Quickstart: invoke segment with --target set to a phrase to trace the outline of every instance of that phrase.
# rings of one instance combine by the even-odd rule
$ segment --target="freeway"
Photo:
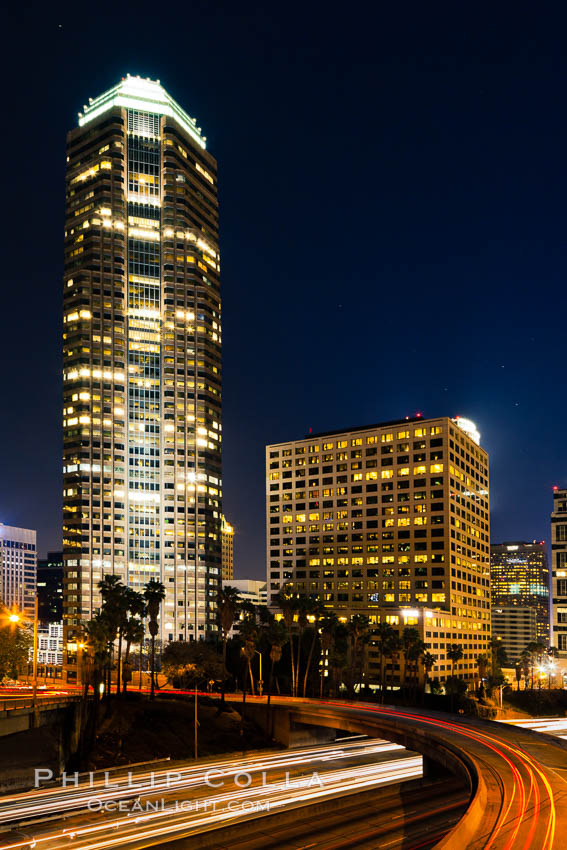
[[[293,722],[346,729],[354,732],[370,734],[396,741],[439,762],[468,780],[471,796],[468,808],[456,827],[440,843],[440,847],[473,850],[488,848],[492,850],[549,850],[560,847],[567,828],[567,746],[560,739],[514,726],[445,714],[364,703],[276,698],[275,703]]]
[[[240,758],[230,757],[198,764],[174,764],[103,776],[83,776],[76,786],[74,777],[68,777],[66,787],[48,787],[0,799],[0,845],[4,850],[21,850],[25,848],[89,850],[117,847],[140,848],[201,833],[271,812],[281,813],[295,806],[325,801],[420,777],[422,773],[422,758],[390,742],[376,740],[343,742],[293,751],[263,753]]]

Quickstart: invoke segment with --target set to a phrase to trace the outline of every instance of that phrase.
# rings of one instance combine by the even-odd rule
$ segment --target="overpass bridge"
[[[470,802],[458,825],[436,846],[445,850],[517,850],[557,850],[564,845],[567,828],[567,742],[514,726],[441,713],[370,704],[327,700],[309,700],[277,697],[272,700],[272,730],[277,740],[288,744],[309,727],[319,730],[338,729],[384,738],[423,754],[425,771],[448,770],[464,779],[470,791]],[[266,699],[248,698],[246,708],[251,718],[264,725],[267,721]]]

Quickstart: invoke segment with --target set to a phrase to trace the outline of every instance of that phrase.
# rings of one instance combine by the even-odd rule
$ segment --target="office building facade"
[[[491,545],[491,602],[493,608],[505,608],[517,606],[527,608],[533,608],[537,614],[537,639],[548,645],[550,637],[549,604],[550,600],[549,568],[545,543],[536,541],[531,542],[513,541],[512,542],[496,543]]]
[[[7,608],[16,610],[33,619],[35,606],[36,586],[37,556],[36,531],[7,525],[0,523],[0,602]]]
[[[457,670],[464,678],[475,678],[477,654],[487,651],[490,638],[490,608],[488,458],[475,427],[469,420],[444,418],[427,420],[416,418],[308,436],[303,439],[266,447],[266,474],[267,578],[270,596],[281,587],[316,598],[344,619],[357,612],[369,615],[371,623],[386,621],[400,629],[405,625],[418,626],[438,662],[431,675],[444,679],[451,668],[444,652],[451,643],[462,644],[465,656]]]
[[[516,605],[502,607],[493,605],[491,612],[492,628],[492,636],[500,642],[506,654],[508,665],[514,665],[520,660],[522,653],[530,643],[537,642],[539,626],[538,621],[538,612],[535,608]]]
[[[214,603],[221,579],[221,336],[216,162],[206,150],[206,141],[196,123],[157,82],[128,76],[113,88],[89,102],[67,139],[67,172],[63,344],[64,366],[64,615],[68,638],[74,638],[101,605],[97,584],[105,574],[113,574],[138,591],[152,578],[162,581],[167,591],[160,615],[160,640],[197,639],[216,628]]]
[[[554,488],[553,497],[553,510],[551,518],[551,536],[552,560],[551,569],[552,573],[551,584],[552,638],[552,645],[557,648],[562,664],[562,668],[567,675],[567,488]]]
[[[223,514],[222,519],[222,582],[234,579],[234,537],[235,533],[234,528],[226,519]]]
[[[43,623],[61,623],[63,619],[63,552],[48,552],[47,558],[37,560],[37,580],[38,618]]]

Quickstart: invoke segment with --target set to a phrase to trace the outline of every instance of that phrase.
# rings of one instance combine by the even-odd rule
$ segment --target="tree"
[[[32,639],[31,635],[27,629],[18,624],[14,624],[0,628],[0,682],[4,677],[17,678],[19,668],[23,666],[27,661],[29,654],[29,650],[32,644]]]
[[[197,686],[199,682],[221,679],[223,672],[223,662],[215,646],[204,641],[173,641],[167,643],[162,658],[162,664],[164,671],[174,686],[189,688]]]
[[[251,663],[256,653],[256,645],[258,637],[258,630],[257,625],[253,616],[249,615],[239,622],[239,634],[244,642],[241,651],[246,661],[250,680],[251,690],[251,694],[254,695],[254,682]],[[246,675],[244,675],[243,692],[245,702],[246,684]]]
[[[122,677],[123,681],[123,692],[126,693],[127,687],[129,668],[129,660],[131,645],[142,644],[145,632],[143,622],[136,617],[132,616],[127,621],[123,631],[123,635],[126,645]]]
[[[365,646],[369,640],[369,621],[367,616],[359,614],[353,614],[347,625],[347,630],[349,637],[349,688],[351,699],[354,695],[354,689],[358,679],[362,679],[365,653]]]
[[[423,652],[422,661],[424,669],[424,691],[429,681],[429,675],[437,662],[437,656],[427,650]]]
[[[86,641],[86,668],[83,673],[86,685],[85,696],[88,690],[88,684],[92,685],[94,693],[95,706],[98,701],[100,692],[100,685],[104,680],[109,658],[109,646],[112,634],[112,625],[104,612],[99,612],[85,625]]]
[[[153,578],[145,584],[144,592],[144,596],[147,606],[147,612],[149,620],[149,628],[151,639],[151,685],[150,700],[155,699],[155,638],[158,632],[158,619],[161,603],[165,597],[165,586],[159,581]]]
[[[464,654],[462,646],[457,644],[451,644],[446,652],[447,657],[452,663],[450,682],[446,682],[450,686],[451,708],[452,712],[454,709],[454,697],[455,693],[458,689],[458,686],[455,680],[455,669],[457,662],[463,658]]]
[[[386,659],[390,658],[390,666],[391,670],[390,683],[393,684],[393,677],[395,664],[398,659],[401,648],[401,640],[399,635],[395,629],[392,629],[384,649]],[[388,683],[388,676],[386,672],[386,688]],[[384,702],[384,692],[382,695],[382,702]]]
[[[329,658],[330,651],[334,643],[335,634],[339,623],[337,615],[333,612],[328,612],[321,620],[321,651],[320,674],[320,698],[323,698],[323,687],[325,668],[325,661],[327,661],[327,673],[330,669]]]
[[[401,641],[404,660],[403,687],[407,688],[409,679],[409,689],[413,690],[418,673],[419,659],[424,648],[424,644],[417,629],[407,625],[402,632]]]
[[[283,587],[272,599],[273,603],[282,611],[284,622],[287,628],[290,647],[291,667],[291,672],[292,676],[291,683],[291,692],[294,696],[296,688],[296,672],[294,654],[293,627],[295,614],[297,610],[297,597],[292,594],[287,593]]]
[[[267,714],[267,730],[269,735],[271,735],[270,722],[270,706],[274,674],[274,667],[281,659],[283,646],[287,640],[286,629],[285,624],[272,618],[272,621],[268,623],[264,626],[264,634],[270,646],[270,671],[268,683]]]
[[[112,687],[111,686],[112,661],[115,641],[125,617],[125,586],[117,575],[106,574],[98,584],[98,588],[102,598],[102,612],[106,619],[108,634],[107,688],[107,699],[110,700]],[[120,644],[119,651],[117,686],[118,692],[120,680]]]
[[[389,650],[389,645],[395,632],[392,625],[386,622],[380,622],[374,631],[373,636],[373,644],[378,651],[379,661],[381,702],[384,703],[385,675],[384,662]]]
[[[319,626],[320,620],[325,610],[322,604],[319,600],[312,600],[311,605],[311,613],[314,617],[313,628],[313,634],[311,642],[304,676],[303,687],[303,697],[305,698],[306,694],[307,684],[313,656],[315,645],[319,638]]]
[[[239,590],[231,586],[226,586],[217,594],[217,619],[222,633],[223,649],[222,647],[223,669],[221,699],[221,704],[224,705],[225,701],[226,680],[227,674],[226,662],[227,642],[229,633],[233,626],[240,603],[240,595]]]

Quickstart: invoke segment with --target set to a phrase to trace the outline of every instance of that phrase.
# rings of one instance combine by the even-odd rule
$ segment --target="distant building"
[[[567,489],[554,489],[553,498],[553,512],[551,517],[552,529],[551,547],[552,551],[552,589],[551,593],[552,607],[552,637],[553,645],[558,649],[560,659],[567,662]],[[567,663],[563,665],[567,670]]]
[[[267,606],[267,582],[258,580],[231,580],[229,581],[223,581],[223,587],[229,585],[236,588],[239,591],[241,600],[256,605]],[[230,637],[234,637],[239,631],[237,619],[229,634]],[[239,620],[246,615],[242,613]]]
[[[357,613],[367,616],[373,629],[384,622],[399,630],[408,625],[418,629],[437,661],[429,676],[443,682],[454,668],[446,653],[452,643],[463,645],[464,655],[455,668],[456,674],[471,682],[477,675],[476,656],[489,650],[490,632],[489,472],[487,456],[474,423],[463,418],[412,418],[316,434],[266,447],[266,473],[267,578],[270,598],[282,587],[301,596],[315,598],[344,621]],[[368,648],[368,681],[379,679],[379,650],[372,638]]]
[[[534,608],[537,613],[537,639],[548,645],[550,639],[549,616],[549,570],[545,542],[530,542],[514,541],[491,544],[491,594],[492,608],[525,607]]]
[[[229,585],[236,588],[239,591],[241,599],[250,602],[255,605],[267,605],[267,581],[257,580],[236,579],[238,580],[223,581],[223,586]]]
[[[63,618],[63,552],[49,552],[46,559],[38,559],[37,566],[38,617],[41,622],[48,623],[60,623]]]
[[[234,527],[229,523],[223,514],[221,527],[222,539],[222,578],[223,582],[234,578]]]
[[[37,662],[39,667],[48,666],[46,667],[62,666],[63,660],[63,622],[57,623],[51,622],[44,626],[41,626],[38,630],[38,657]],[[29,661],[33,661],[33,650],[30,649]]]
[[[509,665],[514,665],[520,658],[522,653],[530,643],[537,640],[538,625],[537,620],[537,612],[535,608],[519,606],[510,606],[506,607],[492,607],[492,636],[500,641],[505,651]]]
[[[0,600],[7,608],[15,608],[29,617],[33,617],[35,604],[36,586],[37,553],[36,546],[36,531],[27,529],[9,526],[0,522]]]

